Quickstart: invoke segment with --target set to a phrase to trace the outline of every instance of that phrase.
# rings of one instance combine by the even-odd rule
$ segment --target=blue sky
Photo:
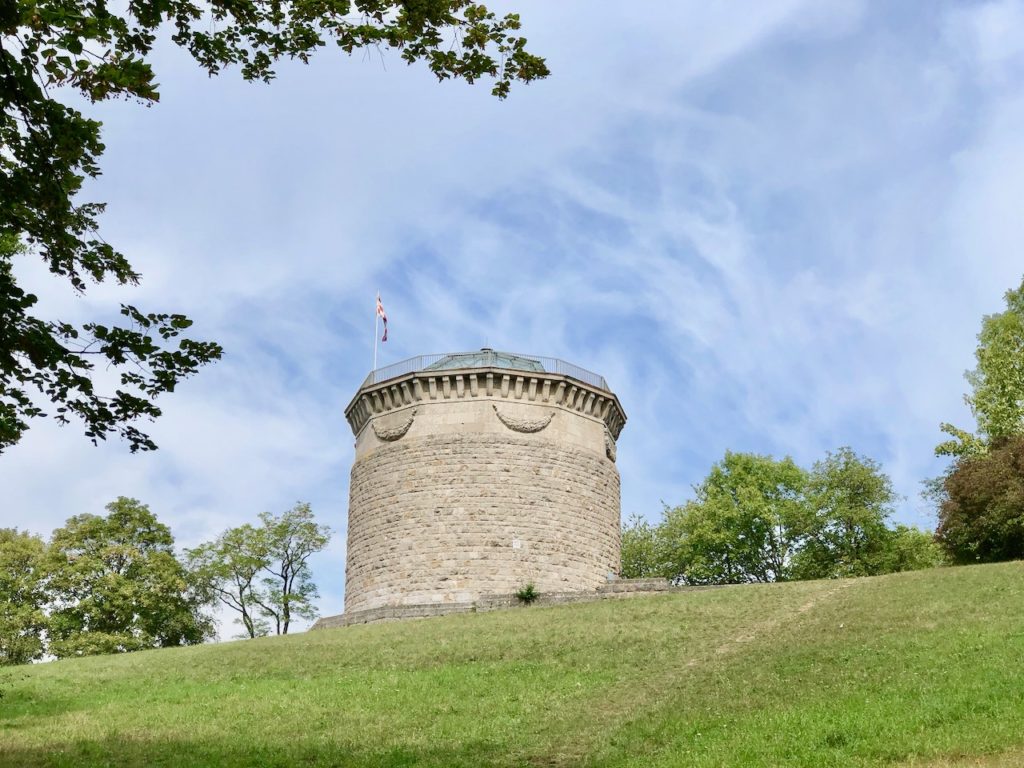
[[[94,449],[75,428],[40,424],[0,459],[1,524],[47,533],[74,513],[100,512],[118,494],[147,502],[185,546],[303,499],[337,532],[330,549],[314,561],[324,615],[342,608],[345,518],[352,438],[342,411],[371,366],[374,297],[379,287],[392,324],[381,365],[418,354],[489,347],[566,358],[605,375],[629,415],[618,449],[624,512],[658,518],[662,502],[680,503],[726,449],[792,456],[805,465],[844,444],[881,462],[903,496],[899,521],[932,526],[919,483],[943,467],[932,454],[941,421],[972,425],[962,397],[982,314],[1001,310],[1003,293],[1024,276],[1024,5],[1018,2],[908,4],[845,2],[652,2],[613,6],[531,0],[498,5],[520,11],[532,49],[548,58],[553,76],[497,102],[486,85],[441,84],[389,53],[346,57],[327,49],[310,66],[283,63],[272,86],[245,84],[233,73],[209,80],[178,49],[160,48],[155,58],[162,99],[153,109],[117,102],[98,108],[105,125],[104,175],[88,192],[109,204],[102,231],[144,274],[142,287],[95,286],[81,299],[33,263],[20,272],[53,316],[79,321],[105,315],[120,301],[190,314],[198,334],[224,343],[226,358],[171,395],[151,432],[162,450],[134,457],[117,440]]]

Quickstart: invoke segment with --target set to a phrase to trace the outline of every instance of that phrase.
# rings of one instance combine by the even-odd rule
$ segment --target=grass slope
[[[1024,764],[1024,562],[854,580],[755,586],[329,630],[290,637],[82,659],[0,670],[0,764],[15,766],[622,766],[1007,766]]]

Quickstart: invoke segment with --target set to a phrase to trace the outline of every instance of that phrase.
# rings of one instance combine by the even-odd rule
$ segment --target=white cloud
[[[973,67],[976,75],[987,81],[1016,87],[1024,60],[1024,5],[1018,0],[1000,0],[953,9],[946,17],[945,35],[967,60],[968,67]]]
[[[340,610],[350,435],[342,411],[369,368],[373,294],[381,288],[393,330],[381,360],[483,345],[564,357],[606,375],[630,416],[619,449],[624,511],[657,516],[660,499],[677,504],[726,449],[790,453],[805,463],[844,443],[882,460],[908,501],[900,517],[923,523],[916,484],[940,465],[930,456],[940,420],[966,421],[960,398],[981,313],[998,310],[1002,292],[1020,279],[1024,228],[1017,213],[1024,167],[1024,104],[1007,85],[1018,61],[1019,4],[953,7],[933,26],[879,5],[758,2],[741,14],[724,5],[664,3],[596,12],[585,3],[518,3],[532,46],[548,54],[555,76],[497,103],[481,88],[435,83],[421,70],[323,55],[309,68],[285,65],[272,87],[245,85],[231,75],[207,81],[180,52],[160,51],[161,106],[106,105],[106,174],[92,191],[110,202],[104,234],[128,253],[146,278],[138,290],[99,286],[79,301],[36,266],[23,269],[50,312],[81,321],[119,300],[184,311],[197,319],[197,334],[224,342],[226,358],[172,395],[153,431],[162,450],[132,457],[116,442],[93,450],[72,428],[40,425],[0,460],[1,523],[47,532],[73,513],[98,511],[119,493],[147,501],[187,546],[265,510],[281,511],[302,498],[340,533],[316,563],[325,614]]]

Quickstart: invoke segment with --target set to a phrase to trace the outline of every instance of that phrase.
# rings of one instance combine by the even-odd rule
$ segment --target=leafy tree
[[[115,431],[128,441],[131,451],[156,448],[152,440],[133,423],[142,418],[155,418],[162,412],[153,400],[163,393],[172,392],[179,382],[197,371],[198,367],[220,357],[219,345],[182,338],[173,349],[160,346],[173,340],[192,324],[182,315],[143,313],[131,306],[121,306],[120,314],[129,322],[124,328],[89,322],[78,328],[63,322],[44,321],[28,313],[38,300],[16,284],[12,269],[13,256],[25,251],[10,234],[0,231],[0,452],[17,442],[28,427],[28,419],[46,416],[36,399],[48,399],[56,406],[53,416],[60,424],[68,424],[74,416],[85,423],[87,436],[95,443]],[[119,371],[119,387],[111,394],[101,394],[91,377],[96,359]],[[0,174],[7,159],[0,153]],[[0,204],[1,227],[4,205]],[[0,176],[0,198],[4,179]]]
[[[621,530],[621,562],[620,575],[624,578],[649,578],[661,575],[665,568],[660,561],[659,552],[658,528],[634,513]]]
[[[330,541],[330,528],[316,524],[309,503],[298,503],[294,508],[276,517],[264,512],[260,516],[268,564],[264,569],[268,575],[264,580],[267,599],[262,607],[266,615],[273,621],[278,634],[287,634],[293,617],[314,619],[317,613],[312,601],[319,595],[307,561],[311,555],[324,549]]]
[[[885,550],[879,561],[879,573],[891,573],[932,568],[945,564],[946,558],[943,551],[934,534],[916,527],[899,524],[887,533]]]
[[[244,525],[226,531],[214,541],[187,551],[187,567],[197,582],[213,602],[217,601],[239,614],[239,621],[250,639],[269,634],[269,626],[260,616],[260,573],[269,564],[261,533],[252,525]]]
[[[939,510],[938,540],[951,559],[957,563],[991,562],[1024,558],[1024,436],[1017,436],[997,442],[987,454],[978,456],[966,455],[958,458],[942,483],[943,497]]]
[[[930,567],[942,563],[942,553],[930,534],[913,527],[887,525],[896,497],[890,479],[876,462],[843,447],[805,471],[788,458],[779,461],[767,456],[728,452],[696,489],[696,499],[674,508],[665,507],[662,523],[653,528],[636,518],[623,531],[623,573],[642,575],[658,575],[692,584],[719,584],[868,575]]]
[[[975,369],[964,374],[973,391],[964,397],[977,422],[977,435],[946,423],[940,429],[953,437],[936,448],[937,455],[974,456],[982,454],[993,444],[1024,432],[1024,280],[1019,287],[1005,293],[1006,311],[983,318],[976,355],[977,365]]]
[[[807,529],[807,541],[798,558],[796,569],[800,578],[830,578],[871,575],[884,572],[891,531],[886,524],[897,498],[890,479],[875,460],[857,455],[851,448],[844,447],[833,453],[828,453],[825,459],[815,463],[809,475],[807,487],[807,502],[812,513]]]
[[[228,607],[240,614],[239,620],[250,638],[265,634],[272,628],[276,634],[287,634],[294,618],[313,619],[317,614],[312,601],[319,595],[307,562],[311,555],[324,549],[330,541],[330,528],[316,523],[309,504],[300,502],[280,516],[260,513],[260,526],[245,525],[227,530],[213,542],[202,545],[188,552],[190,566],[207,591]]]
[[[807,474],[790,459],[775,460],[768,456],[727,452],[723,460],[714,466],[706,479],[695,488],[697,499],[679,507],[665,510],[663,523],[659,530],[667,570],[664,575],[694,584],[712,584],[779,581],[789,579],[793,557],[800,544],[805,524],[806,510],[802,498]]]
[[[48,588],[52,602],[50,621],[50,652],[59,657],[134,651],[146,648],[197,644],[212,635],[212,622],[202,614],[203,600],[174,554],[173,538],[168,527],[158,521],[148,507],[131,498],[120,497],[106,507],[107,517],[85,514],[70,518],[64,527],[54,531],[47,555]]]
[[[24,664],[40,658],[44,652],[43,635],[47,623],[44,608],[46,602],[42,564],[45,546],[42,539],[28,533],[6,528],[0,530],[0,665]]]
[[[88,322],[81,327],[32,315],[37,298],[18,285],[11,266],[22,244],[81,294],[91,282],[138,283],[139,277],[126,258],[97,234],[98,218],[105,204],[79,199],[84,180],[100,175],[101,124],[57,99],[76,92],[90,103],[120,97],[153,104],[159,97],[150,58],[158,37],[165,36],[188,52],[211,75],[236,65],[245,80],[271,81],[275,62],[284,57],[306,62],[316,50],[332,42],[347,53],[370,47],[395,49],[406,63],[423,62],[438,78],[493,79],[492,93],[504,99],[513,81],[527,82],[548,75],[544,60],[527,52],[515,13],[500,18],[472,0],[328,0],[324,2],[249,0],[135,0],[126,4],[97,0],[81,4],[57,0],[5,0],[0,8],[0,254],[0,450],[18,441],[32,419],[46,415],[36,400],[51,402],[58,422],[80,419],[93,442],[115,432],[127,440],[132,451],[157,447],[135,423],[161,415],[153,400],[222,354],[218,344],[179,338],[192,322],[181,314],[151,313],[123,304],[119,326]],[[100,393],[91,377],[95,365],[119,372],[119,387],[111,393]]]

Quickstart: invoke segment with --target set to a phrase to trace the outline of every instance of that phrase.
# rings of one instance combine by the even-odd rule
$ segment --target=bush
[[[516,598],[521,602],[526,605],[533,603],[539,596],[534,584],[531,582],[519,589],[515,594]]]

